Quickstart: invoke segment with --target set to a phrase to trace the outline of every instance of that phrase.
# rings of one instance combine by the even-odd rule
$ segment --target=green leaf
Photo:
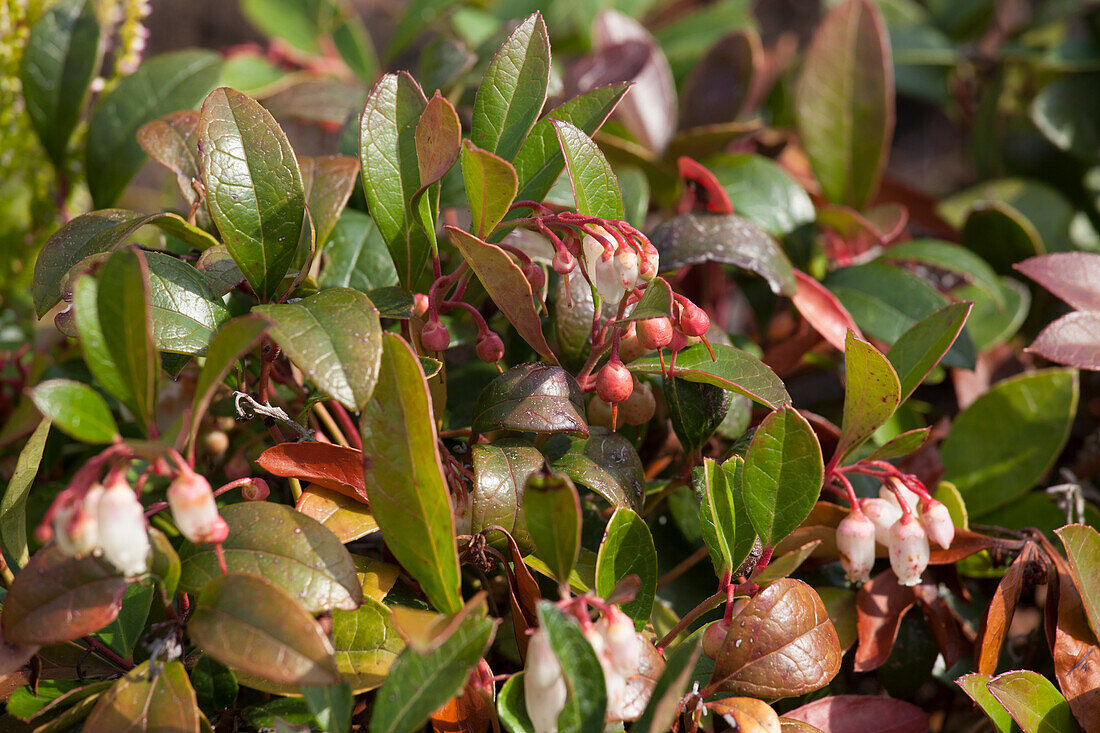
[[[807,224],[813,223],[815,216],[814,206],[807,192],[778,164],[763,155],[733,154],[719,154],[706,160],[707,167],[723,187],[735,212],[757,224],[772,236],[782,237]]]
[[[541,448],[550,469],[563,473],[576,483],[594,491],[615,507],[624,507],[640,512],[644,503],[645,477],[641,460],[632,443],[620,434],[599,426],[593,426],[587,438],[558,435],[551,437]]]
[[[54,544],[36,552],[11,584],[5,597],[2,616],[3,638],[6,643],[43,646],[77,639],[97,631],[118,616],[120,602],[130,583],[97,558],[89,556],[78,559],[67,556]]]
[[[642,296],[628,315],[615,320],[615,325],[621,327],[632,321],[664,317],[671,318],[673,297],[670,285],[664,278],[657,277],[647,284]]]
[[[493,637],[498,620],[485,617],[466,618],[452,635],[424,656],[408,647],[394,663],[377,697],[370,723],[370,730],[385,733],[411,733],[420,730],[432,712],[459,693],[471,672],[488,649]]]
[[[1028,670],[1008,672],[993,678],[987,684],[988,690],[1005,707],[1024,733],[1072,733],[1080,730],[1066,701],[1050,680],[1035,672]]]
[[[674,431],[686,453],[695,454],[703,447],[721,425],[728,414],[734,398],[733,393],[711,384],[692,382],[676,378],[662,379],[662,390],[666,409]]]
[[[149,565],[149,572],[158,581],[165,597],[172,598],[177,590],[181,573],[181,563],[178,555],[171,543],[163,532],[151,527],[149,531],[151,546],[151,553]]]
[[[305,194],[300,170],[289,141],[270,113],[254,100],[233,89],[221,87],[207,96],[200,113],[199,144],[203,183],[210,213],[229,251],[259,298],[266,302],[276,294],[296,255],[306,222]]]
[[[198,703],[201,709],[213,709],[220,710],[228,707],[236,701],[239,690],[239,686],[235,676],[229,668],[206,655],[202,655],[191,669],[191,682],[194,687]]]
[[[179,661],[160,663],[149,660],[137,665],[101,695],[83,725],[84,730],[143,731],[190,731],[198,733],[200,729],[200,714],[195,693],[183,664]]]
[[[880,263],[872,263],[841,269],[831,274],[825,282],[866,334],[892,345],[908,330],[925,318],[950,305],[949,300],[921,278],[897,267]],[[975,356],[973,342],[964,330],[943,358],[944,366],[969,369],[973,367]]]
[[[955,484],[965,501],[971,517],[980,522],[982,515],[1007,503],[1030,490],[1052,466],[1066,443],[1078,404],[1079,390],[1076,370],[1048,368],[1001,381],[955,418],[951,432],[940,446],[946,479]]]
[[[987,687],[991,677],[985,674],[971,673],[958,678],[956,682],[973,701],[980,707],[994,727],[996,733],[1010,733],[1014,728],[1012,717],[1009,713],[992,694]]]
[[[479,433],[502,429],[541,433],[566,433],[584,436],[589,434],[581,393],[575,379],[567,372],[559,367],[541,363],[528,363],[513,367],[491,381],[479,394],[472,413],[472,429]]]
[[[819,496],[823,475],[821,451],[816,436],[809,424],[793,407],[785,406],[769,415],[759,426],[745,456],[743,493],[745,510],[765,546],[773,546],[801,523],[808,515]]]
[[[158,55],[148,59],[132,74],[122,77],[117,86],[98,100],[89,124],[86,146],[87,153],[85,170],[93,200],[98,208],[112,205],[146,158],[136,139],[136,133],[142,125],[177,110],[191,108],[200,102],[215,85],[221,71],[222,59],[216,52],[201,50],[184,50]]]
[[[887,353],[887,357],[895,370],[900,384],[900,402],[905,402],[951,347],[961,333],[973,306],[971,303],[954,303],[920,320],[901,335]]]
[[[518,188],[517,172],[508,161],[494,154],[476,147],[467,141],[461,152],[463,178],[472,221],[471,226],[479,239],[486,240],[507,213],[509,207],[515,199]]]
[[[89,86],[100,65],[103,49],[100,39],[100,27],[96,14],[96,4],[90,0],[64,0],[53,5],[35,22],[23,51],[20,78],[27,114],[44,148],[56,167],[60,169],[64,163],[70,137],[78,122],[86,100]]]
[[[534,546],[527,528],[526,516],[522,510],[524,493],[528,477],[541,470],[544,464],[544,456],[535,448],[523,445],[513,445],[503,441],[497,441],[491,444],[474,444],[471,448],[471,458],[474,480],[469,492],[467,513],[469,517],[472,533],[480,532],[493,525],[502,527],[511,534],[522,552],[530,552]]]
[[[701,652],[701,636],[692,643],[681,643],[670,656],[664,670],[659,677],[644,711],[631,728],[631,733],[658,733],[669,730],[679,717],[682,698],[687,689]]]
[[[524,672],[520,671],[507,679],[498,693],[496,709],[501,722],[510,733],[536,733],[536,729],[531,721],[527,712],[524,688]]]
[[[973,286],[968,284],[955,290],[952,295],[962,302],[972,301],[974,305],[966,322],[966,330],[973,340],[976,352],[980,353],[997,344],[1006,342],[1014,336],[1023,324],[1030,310],[1031,302],[1031,293],[1027,286],[1014,278],[1001,275],[999,282],[1002,297],[1005,303],[1003,309]]]
[[[736,527],[735,536],[736,540],[732,547],[732,569],[736,572],[746,561],[753,550],[758,538],[750,516],[744,509],[745,504],[744,493],[744,473],[745,463],[743,459],[736,455],[723,463],[721,467],[725,474],[725,480],[732,494],[733,508],[741,507],[740,511],[733,511]]]
[[[390,609],[378,600],[368,596],[360,607],[353,611],[334,611],[332,636],[337,669],[344,681],[351,686],[356,694],[376,688],[382,684],[391,666],[405,646],[400,635],[392,625]]]
[[[217,389],[232,367],[242,356],[256,346],[261,338],[270,326],[270,321],[255,314],[246,314],[221,325],[208,347],[205,362],[196,383],[191,411],[191,421],[188,443],[193,445],[203,417]]]
[[[229,526],[229,536],[222,545],[226,566],[231,573],[247,573],[265,578],[291,596],[306,612],[319,613],[333,609],[352,610],[362,602],[362,591],[351,556],[335,535],[316,520],[285,505],[258,501],[234,504],[221,508],[221,514]],[[196,546],[188,542],[181,547],[182,572],[179,586],[186,592],[197,593],[221,573],[215,547],[208,544]]]
[[[146,256],[148,265],[154,340],[157,351],[203,356],[217,329],[230,317],[228,309],[209,287],[207,280],[195,267],[176,258],[150,251]]]
[[[542,331],[541,321],[535,306],[531,285],[521,270],[501,247],[483,241],[453,226],[448,226],[444,228],[450,235],[451,239],[493,300],[519,333],[535,350],[552,364],[556,364],[557,360],[546,341]]]
[[[444,613],[457,613],[461,608],[460,578],[453,517],[449,493],[444,479],[429,391],[419,360],[406,342],[396,335],[385,333],[379,378],[372,398],[362,410],[360,426],[363,438],[364,478],[373,511],[387,545],[403,568],[417,580],[436,609]]]
[[[416,128],[428,101],[412,76],[402,73],[384,75],[375,86],[368,98],[361,117],[359,150],[366,197],[371,214],[388,247],[402,285],[415,291],[431,270],[426,267],[431,249],[427,235],[414,222],[408,205],[421,186],[417,161],[415,138]]]
[[[737,526],[735,506],[736,501],[730,479],[735,476],[743,479],[743,461],[738,455],[731,459],[735,466],[729,474],[711,458],[705,458],[702,466],[698,466],[692,470],[692,481],[700,500],[700,522],[703,540],[708,548],[717,575],[737,570],[739,563],[735,564]]]
[[[302,694],[321,729],[327,733],[349,733],[354,700],[350,687],[346,683],[332,686],[312,687],[308,686],[301,688]]]
[[[551,122],[556,130],[571,184],[578,213],[610,220],[621,220],[625,217],[618,181],[603,153],[590,137],[571,123],[552,119]]]
[[[512,162],[516,170],[520,188],[517,199],[541,201],[557,179],[564,167],[565,162],[555,128],[550,120],[558,120],[570,123],[589,135],[594,134],[612,112],[630,86],[626,82],[597,88],[569,100],[551,111],[533,127]]]
[[[1056,533],[1063,542],[1072,572],[1074,581],[1080,592],[1082,602],[1094,634],[1100,626],[1100,534],[1093,528],[1086,525],[1075,524],[1057,529]]]
[[[46,441],[48,437],[51,424],[50,420],[44,419],[38,425],[20,452],[13,472],[0,501],[0,545],[10,558],[16,571],[29,561],[29,553],[26,526],[26,509],[29,492],[40,466]]]
[[[335,288],[322,291],[292,304],[256,306],[253,311],[272,320],[271,335],[287,355],[323,391],[351,410],[360,411],[370,398],[378,379],[379,364],[382,357],[382,331],[377,310],[365,294],[348,288]]]
[[[118,427],[104,399],[94,390],[86,384],[67,379],[53,379],[42,382],[33,389],[30,395],[35,405],[45,418],[69,436],[82,442],[104,444],[113,442],[119,438]]]
[[[603,729],[607,702],[607,696],[602,667],[595,653],[577,624],[551,602],[543,600],[538,603],[539,621],[561,666],[570,693],[565,705],[558,718],[558,728],[561,733],[582,733]]]
[[[676,357],[675,376],[679,379],[710,384],[741,394],[758,403],[773,409],[790,403],[791,399],[778,376],[758,359],[750,354],[730,346],[713,344],[715,359],[711,360],[710,354],[701,343],[678,352]],[[633,372],[639,374],[659,374],[663,371],[659,359],[655,356],[648,356],[626,365]]]
[[[319,623],[285,591],[261,577],[239,573],[219,574],[199,592],[187,629],[194,642],[213,658],[230,667],[272,682],[293,685],[331,685],[340,683],[333,657],[333,646]]]
[[[900,389],[899,380],[890,361],[869,343],[855,336],[851,330],[847,332],[845,354],[845,392],[841,430],[835,456],[842,460],[862,444],[893,415],[900,402]]]
[[[904,457],[919,449],[926,442],[931,431],[930,427],[907,431],[896,436],[877,448],[867,457],[867,461],[876,460],[886,461]]]
[[[368,292],[377,288],[398,286],[399,280],[384,239],[370,216],[354,209],[346,209],[335,224],[324,250],[326,260],[320,271],[318,286],[323,289],[341,287],[349,287],[362,292]]]
[[[1005,305],[1001,292],[997,275],[985,260],[962,246],[933,239],[916,239],[893,246],[881,255],[879,259],[891,262],[911,262],[950,272],[971,283],[988,296],[1001,308]]]
[[[880,12],[875,4],[865,0],[849,0],[831,10],[818,27],[804,58],[794,92],[794,107],[801,139],[826,198],[861,210],[876,193],[888,153],[894,126],[894,89],[889,41]]]
[[[351,194],[358,177],[359,162],[351,156],[332,155],[318,157],[298,156],[297,160],[302,179],[306,203],[315,228],[316,245],[319,250],[325,245]]]
[[[539,115],[545,101],[550,74],[550,43],[542,17],[536,12],[519,25],[505,41],[489,64],[475,98],[471,126],[470,138],[473,144],[509,161],[516,155]]]
[[[571,480],[563,474],[534,474],[528,477],[523,497],[523,509],[527,519],[527,527],[538,556],[544,561],[561,586],[566,584],[579,556],[581,537],[581,511],[578,493]]]
[[[619,582],[631,575],[638,576],[640,586],[633,600],[622,605],[622,610],[634,620],[635,626],[639,631],[643,629],[649,619],[655,597],[657,577],[657,556],[652,535],[644,520],[635,512],[626,508],[618,508],[612,515],[606,527],[597,557],[596,574],[596,593],[602,597],[607,598]]]
[[[1012,265],[1048,251],[1048,247],[1035,224],[1025,215],[1008,203],[997,201],[977,203],[969,212],[961,229],[961,242],[990,265],[998,273],[1003,275],[1012,274]],[[1053,193],[1055,201],[1064,205],[1057,193]]]
[[[371,37],[358,14],[350,5],[341,8],[344,16],[333,28],[331,32],[333,44],[340,56],[359,80],[369,85],[378,78],[380,67],[379,60]]]
[[[752,579],[763,588],[791,575],[805,562],[821,544],[824,540],[816,539],[778,557],[773,556],[767,567]]]
[[[129,587],[121,602],[121,606],[118,616],[110,623],[98,632],[97,636],[106,644],[124,658],[129,658],[145,628],[153,598],[153,584],[134,583]]]
[[[1047,139],[1060,149],[1071,153],[1084,161],[1095,162],[1100,152],[1100,126],[1096,123],[1100,116],[1100,105],[1094,92],[1096,79],[1095,75],[1070,75],[1048,83],[1033,99],[1029,110],[1031,119]]]

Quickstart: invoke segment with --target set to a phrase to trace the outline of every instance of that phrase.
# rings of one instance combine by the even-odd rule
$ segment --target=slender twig
[[[727,600],[728,594],[727,588],[723,588],[703,601],[682,618],[660,641],[657,645],[657,650],[663,650],[697,619],[701,616],[717,607]]]

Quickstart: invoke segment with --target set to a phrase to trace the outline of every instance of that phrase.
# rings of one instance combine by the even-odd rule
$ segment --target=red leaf
[[[1100,370],[1100,311],[1082,311],[1067,314],[1047,325],[1030,346],[1025,351],[1038,354],[1051,361],[1088,370]]]
[[[363,464],[365,460],[361,451],[331,444],[317,442],[287,443],[273,446],[260,455],[256,462],[264,469],[276,476],[304,479],[366,503],[368,499],[363,477]]]
[[[858,337],[863,338],[861,331],[844,307],[835,296],[815,279],[796,268],[794,272],[798,288],[791,300],[800,313],[829,344],[843,352],[845,347],[846,334],[850,330]]]
[[[949,549],[944,550],[932,549],[929,565],[948,565],[953,564],[959,560],[982,551],[1005,546],[1005,541],[983,535],[962,529],[956,528],[954,539]],[[1020,549],[1018,543],[1010,542],[1014,550]]]
[[[697,209],[716,214],[733,214],[734,210],[727,194],[712,172],[688,156],[681,156],[678,160],[678,168],[680,176],[688,185],[679,213],[683,214]]]
[[[1016,605],[1023,589],[1023,580],[1027,564],[1031,561],[1032,553],[1026,549],[1016,559],[1006,572],[996,590],[984,617],[975,656],[975,666],[978,673],[993,676],[996,671],[1005,636],[1012,621]]]
[[[1057,592],[1048,586],[1047,621],[1051,619],[1051,604],[1056,604],[1057,612],[1052,649],[1055,672],[1059,687],[1075,717],[1085,731],[1100,730],[1100,644],[1090,628],[1080,594],[1068,563],[1051,547],[1047,552],[1054,564],[1051,583],[1056,584]]]
[[[1078,310],[1100,310],[1100,255],[1081,252],[1066,252],[1038,256],[1016,263],[1013,267],[1042,286],[1053,294]]]
[[[911,703],[886,697],[870,695],[839,695],[820,699],[786,713],[785,717],[804,722],[817,727],[824,733],[928,733],[930,720],[925,712]]]
[[[916,595],[913,588],[899,585],[892,570],[887,569],[862,586],[858,592],[856,601],[858,641],[854,662],[855,671],[864,672],[874,670],[886,661],[894,644],[902,618],[916,602]]]
[[[924,584],[916,588],[917,598],[928,621],[931,630],[943,657],[947,667],[951,667],[957,662],[961,652],[962,636],[958,621],[946,601],[938,596],[935,586],[928,584]]]

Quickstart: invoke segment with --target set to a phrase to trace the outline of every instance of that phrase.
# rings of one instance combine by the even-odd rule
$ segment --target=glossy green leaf
[[[673,297],[670,285],[664,278],[657,277],[647,284],[642,296],[626,316],[615,321],[615,325],[624,327],[629,322],[654,318],[671,318]]]
[[[1013,722],[1012,717],[1004,707],[993,695],[987,687],[991,677],[985,674],[971,673],[958,678],[956,682],[971,699],[980,707],[994,727],[996,733],[1010,733],[1013,729]]]
[[[117,616],[120,602],[128,587],[128,581],[95,557],[88,556],[78,559],[67,556],[54,544],[35,553],[11,584],[5,597],[2,616],[3,639],[6,643],[43,646],[78,639],[99,630]]]
[[[350,730],[354,699],[350,686],[343,684],[330,686],[314,687],[309,686],[301,688],[302,694],[321,729],[327,733],[346,733]]]
[[[729,474],[711,458],[705,458],[702,465],[692,469],[692,479],[696,493],[700,498],[700,523],[703,540],[708,548],[715,571],[719,576],[737,569],[735,558],[737,533],[737,526],[735,505],[740,496],[735,497],[730,479],[740,474],[743,479],[743,461],[738,455],[730,459],[735,465]]]
[[[904,457],[912,453],[918,449],[926,442],[931,431],[930,427],[907,431],[896,436],[874,450],[866,459],[871,460],[881,460],[886,461]]]
[[[269,112],[252,99],[233,89],[222,87],[209,94],[203,105],[199,125],[200,162],[208,207],[229,251],[259,298],[266,301],[276,294],[296,255],[306,222],[306,205],[301,172],[288,140]]]
[[[541,201],[557,179],[564,167],[565,162],[555,129],[550,120],[559,120],[571,123],[588,135],[594,134],[611,113],[628,89],[628,84],[620,83],[597,88],[569,100],[552,110],[542,119],[537,122],[512,161],[517,173],[520,189],[516,199]]]
[[[753,578],[754,582],[763,587],[770,585],[793,574],[813,553],[822,544],[823,540],[814,540],[780,556],[772,558],[767,567]]]
[[[706,164],[724,189],[735,212],[757,224],[772,236],[781,237],[800,227],[813,222],[815,218],[814,206],[807,192],[777,164],[770,159],[760,155],[735,154],[721,154],[707,159]]]
[[[705,346],[699,344],[683,350],[676,355],[675,376],[679,379],[710,384],[741,394],[758,403],[770,408],[774,408],[789,404],[791,400],[778,376],[758,359],[750,354],[730,346],[712,344],[715,356],[713,362]],[[640,374],[661,374],[663,369],[657,356],[648,356],[630,363],[628,367],[631,371]]]
[[[541,433],[566,433],[584,436],[589,435],[581,393],[575,379],[560,367],[539,363],[527,363],[511,368],[488,384],[479,395],[473,409],[472,418],[472,430],[481,433],[502,429]]]
[[[925,318],[950,305],[949,300],[921,278],[897,267],[880,263],[872,263],[841,269],[831,274],[825,282],[866,334],[892,345],[908,330]],[[964,330],[942,359],[945,366],[968,369],[973,367],[975,356],[973,342]]]
[[[1100,126],[1097,121],[1100,117],[1100,102],[1094,93],[1096,77],[1085,75],[1069,75],[1046,84],[1034,98],[1029,109],[1031,119],[1047,139],[1056,146],[1086,161],[1095,161],[1100,155]]]
[[[416,154],[415,136],[417,124],[427,104],[422,90],[408,73],[386,74],[373,89],[361,116],[359,149],[365,193],[371,214],[388,247],[402,286],[415,290],[424,276],[430,252],[430,244],[426,234],[414,223],[408,204],[421,186]]]
[[[439,612],[457,613],[461,607],[460,579],[453,516],[448,490],[444,479],[429,391],[419,360],[406,342],[396,335],[385,334],[379,379],[373,395],[362,411],[360,426],[363,438],[364,478],[373,511],[387,545],[403,568],[418,581],[431,602]]]
[[[516,155],[539,115],[545,100],[550,74],[550,46],[545,24],[540,14],[536,12],[518,26],[505,41],[489,64],[475,98],[472,118],[470,138],[473,144],[509,161]]]
[[[694,382],[676,378],[662,380],[662,392],[666,409],[674,431],[686,453],[694,454],[700,451],[722,424],[735,398],[733,393],[711,384]]]
[[[975,401],[954,419],[951,432],[940,446],[946,479],[955,484],[965,501],[971,517],[976,518],[1011,501],[1031,489],[1055,462],[1066,442],[1077,409],[1079,390],[1076,371],[1071,369],[1047,369],[1003,380]]]
[[[377,288],[397,286],[399,280],[384,239],[370,216],[354,209],[347,209],[341,214],[332,231],[324,250],[326,259],[321,269],[317,285],[321,288],[350,287],[365,293]]]
[[[17,570],[28,562],[29,556],[26,509],[29,492],[40,466],[46,441],[48,437],[51,424],[50,419],[45,419],[40,422],[23,447],[16,462],[13,472],[0,500],[0,546],[9,557]]]
[[[685,266],[708,261],[734,265],[762,276],[775,294],[792,295],[797,286],[792,265],[782,249],[774,239],[754,222],[736,214],[699,214],[689,213],[672,218],[658,226],[652,233],[650,239],[661,254],[661,271],[672,271]]]
[[[231,316],[223,303],[211,290],[205,277],[195,267],[176,258],[150,251],[146,256],[148,265],[154,342],[157,350],[182,354],[203,355],[218,328]]]
[[[231,573],[247,573],[263,577],[286,592],[305,610],[315,614],[334,609],[352,610],[362,602],[362,592],[351,556],[336,536],[316,520],[285,505],[268,502],[245,502],[222,507],[221,514],[229,526],[229,535],[223,546],[226,565]],[[197,546],[186,542],[181,548],[182,571],[180,586],[186,593],[200,592],[211,580],[221,574],[215,548],[207,544]]]
[[[597,557],[596,572],[596,593],[607,599],[619,582],[632,575],[637,576],[641,584],[633,600],[622,605],[622,610],[633,620],[638,631],[643,629],[649,619],[655,597],[657,577],[657,556],[652,535],[644,520],[635,512],[626,508],[617,508],[607,524]]]
[[[578,493],[571,480],[563,474],[534,474],[528,477],[523,497],[523,509],[527,519],[527,527],[538,556],[545,562],[551,572],[561,585],[565,585],[578,559],[581,540],[581,511]]]
[[[231,292],[246,280],[244,275],[224,245],[218,245],[205,250],[194,265],[202,274],[212,292],[217,296],[221,297]]]
[[[376,688],[383,683],[393,662],[405,647],[405,643],[391,623],[390,609],[379,600],[368,596],[360,607],[353,611],[334,611],[332,636],[337,669],[342,679],[352,687],[353,692],[359,693]]]
[[[548,465],[554,470],[563,473],[576,483],[594,491],[615,507],[626,507],[640,512],[644,502],[645,478],[641,460],[630,441],[620,434],[601,427],[593,426],[587,438],[573,437],[562,435],[554,436],[541,447]]]
[[[1065,699],[1050,680],[1035,672],[1027,670],[1009,672],[992,678],[987,684],[988,690],[1007,710],[1024,733],[1073,733],[1080,730]]]
[[[669,657],[666,667],[659,677],[644,711],[631,728],[632,733],[659,733],[670,729],[679,717],[682,698],[687,689],[701,652],[701,639],[696,639],[694,643],[681,643]]]
[[[297,160],[302,180],[305,199],[315,230],[316,245],[318,249],[324,247],[351,194],[359,175],[359,163],[354,157],[341,155],[317,156],[316,157],[298,156]]]
[[[191,682],[194,688],[199,706],[203,709],[222,709],[231,705],[236,701],[240,689],[236,678],[230,669],[208,656],[202,655],[191,669]]]
[[[432,712],[460,692],[468,677],[491,643],[498,620],[486,617],[466,618],[452,635],[424,656],[411,648],[407,648],[394,663],[378,695],[370,721],[370,730],[386,733],[413,733],[420,730]]]
[[[538,449],[520,444],[514,445],[501,441],[490,444],[476,444],[471,447],[471,458],[474,480],[469,492],[467,509],[472,534],[494,525],[502,527],[509,532],[522,552],[531,552],[534,546],[527,528],[526,516],[523,510],[523,498],[527,479],[543,467],[545,459]]]
[[[413,293],[403,288],[395,286],[370,289],[367,294],[378,310],[381,318],[389,318],[407,320],[413,318],[414,304]],[[429,377],[434,373],[425,365],[426,373]],[[442,362],[432,359],[438,369]],[[425,364],[423,358],[421,364]]]
[[[520,671],[507,679],[497,694],[496,710],[501,722],[509,733],[535,733],[535,728],[527,712],[524,687],[524,672]]]
[[[200,714],[195,693],[183,664],[179,660],[156,664],[155,670],[153,661],[145,661],[131,670],[101,695],[84,724],[85,730],[122,731],[171,731],[200,733]]]
[[[881,260],[895,262],[908,262],[923,265],[952,273],[971,283],[992,299],[999,306],[1003,307],[1004,303],[996,274],[986,261],[966,248],[956,244],[930,239],[916,239],[893,246],[880,256]]]
[[[188,442],[193,444],[202,419],[218,387],[236,362],[246,353],[256,346],[260,339],[270,326],[270,321],[255,314],[248,314],[232,320],[221,326],[208,347],[205,362],[196,382],[191,412],[191,424]]]
[[[772,546],[798,526],[809,513],[819,496],[823,474],[822,456],[816,436],[809,424],[793,407],[786,406],[770,414],[759,426],[745,456],[743,493],[745,510],[765,546]]]
[[[504,250],[493,244],[485,242],[458,228],[447,225],[445,228],[454,244],[481,282],[493,300],[523,338],[541,355],[552,364],[556,364],[557,360],[545,339],[529,281]]]
[[[561,666],[570,694],[558,719],[558,728],[561,733],[581,733],[603,729],[607,702],[607,696],[602,668],[599,661],[578,625],[550,601],[540,601],[538,605],[539,621]]]
[[[802,142],[826,197],[831,201],[862,209],[876,193],[888,154],[894,127],[894,89],[889,41],[881,15],[876,5],[866,0],[850,0],[835,7],[819,25],[804,58],[794,93],[795,113]]]
[[[556,131],[573,191],[576,208],[579,213],[611,220],[621,220],[625,217],[621,193],[616,176],[603,153],[592,139],[580,129],[568,122],[550,119]]]
[[[486,240],[508,212],[508,208],[515,199],[518,188],[517,170],[505,159],[474,146],[467,141],[461,152],[463,178],[472,221],[471,226],[479,239]]]
[[[333,657],[333,646],[319,623],[285,591],[261,577],[239,573],[222,574],[218,573],[199,593],[186,629],[194,642],[213,658],[230,667],[276,683],[295,685],[332,685],[340,682]]]
[[[887,353],[887,357],[895,370],[900,383],[900,402],[905,401],[949,350],[961,333],[972,308],[971,303],[954,303],[924,318],[912,326],[897,339]]]
[[[845,392],[841,432],[835,454],[841,460],[861,445],[892,416],[900,401],[900,390],[899,379],[890,361],[869,343],[857,337],[850,330],[847,335],[845,353]]]
[[[119,614],[115,619],[98,632],[96,636],[124,658],[130,658],[134,649],[145,630],[145,626],[148,619],[154,592],[152,584],[146,583],[135,583],[130,586],[122,599]]]
[[[45,418],[71,437],[82,442],[104,444],[114,442],[119,436],[118,426],[104,399],[94,390],[86,384],[67,379],[52,379],[40,383],[29,393],[35,405]]]
[[[364,293],[346,288],[332,288],[315,294],[291,304],[257,306],[253,311],[272,320],[271,335],[287,355],[317,386],[349,409],[359,412],[369,400],[377,382],[382,350],[382,332],[377,310]]]
[[[85,169],[93,200],[98,208],[112,205],[144,161],[145,155],[136,139],[136,133],[142,125],[177,110],[191,108],[198,104],[215,85],[222,68],[222,59],[216,52],[201,50],[183,50],[155,56],[144,61],[134,73],[121,78],[117,86],[98,100],[89,124],[86,147],[87,154]]]
[[[380,70],[380,63],[372,39],[357,12],[352,7],[344,11],[344,16],[331,32],[333,44],[340,56],[360,81],[370,84],[377,80]]]
[[[101,31],[96,12],[96,4],[90,0],[64,0],[53,5],[34,23],[23,51],[20,78],[27,113],[44,148],[57,168],[63,165],[71,135],[78,122],[87,97],[89,86],[99,67],[102,56]]]
[[[745,462],[738,456],[734,456],[724,462],[721,467],[725,474],[727,484],[732,494],[736,529],[732,555],[732,567],[735,572],[743,567],[756,545],[758,537],[748,512],[744,510],[745,503],[744,492],[744,474]]]
[[[1081,600],[1094,633],[1100,626],[1100,534],[1094,528],[1080,524],[1074,524],[1055,530],[1065,547],[1075,583],[1080,592]]]

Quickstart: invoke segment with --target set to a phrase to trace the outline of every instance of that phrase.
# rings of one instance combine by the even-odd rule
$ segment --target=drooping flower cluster
[[[52,509],[51,526],[56,545],[64,553],[72,557],[81,557],[91,554],[100,555],[126,576],[140,575],[148,569],[148,556],[150,547],[143,507],[135,492],[119,473],[107,478],[107,485],[95,484],[80,496],[64,493]]]
[[[589,279],[603,301],[616,307],[624,296],[643,284],[653,280],[658,271],[659,256],[655,247],[646,239],[640,243],[635,239],[620,238],[604,227],[595,225],[589,228],[591,232],[582,239],[582,249],[585,260],[585,268]]]

